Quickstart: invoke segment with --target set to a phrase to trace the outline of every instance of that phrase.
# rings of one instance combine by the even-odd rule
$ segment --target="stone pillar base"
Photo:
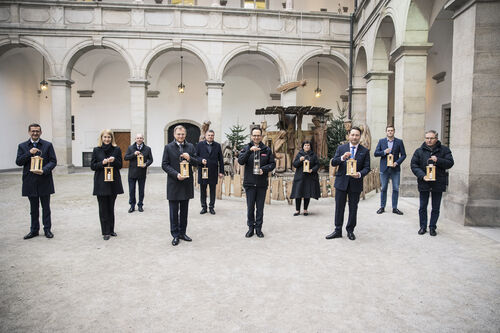
[[[415,176],[410,179],[406,179],[402,176],[400,183],[400,187],[399,192],[400,196],[405,197],[419,197],[418,187],[417,186]]]
[[[497,217],[500,216],[500,200],[469,200],[467,201],[456,195],[450,194],[443,197],[443,209],[441,211],[445,211],[445,217],[449,219],[464,225],[469,226],[496,227],[500,227],[500,219]]]

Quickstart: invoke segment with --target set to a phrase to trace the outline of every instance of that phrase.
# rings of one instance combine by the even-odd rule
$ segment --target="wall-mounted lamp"
[[[319,86],[319,66],[320,62],[317,62],[317,87],[314,92],[315,93],[315,97],[318,98],[321,96],[321,91],[322,91]]]

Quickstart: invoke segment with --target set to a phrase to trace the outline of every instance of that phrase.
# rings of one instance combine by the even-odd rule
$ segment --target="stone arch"
[[[371,64],[368,64],[370,69],[376,71],[387,71],[389,67],[389,63],[391,51],[395,49],[398,42],[396,24],[394,20],[394,16],[388,13],[382,17],[377,24],[376,35],[372,51]]]
[[[181,124],[190,124],[196,126],[200,131],[195,135],[192,137],[196,137],[196,141],[192,142],[188,140],[189,132],[186,138],[186,141],[193,144],[197,144],[201,131],[201,124],[195,121],[188,119],[177,119],[166,124],[164,128],[164,141],[165,145],[169,143],[168,139],[169,137],[169,131],[174,125]]]
[[[52,55],[45,47],[36,41],[30,38],[26,37],[20,37],[19,42],[14,42],[10,39],[6,39],[0,42],[0,55],[9,50],[13,48],[20,47],[31,47],[41,54],[43,56],[49,67],[47,68],[48,70],[47,77],[49,77],[56,74],[55,60]]]
[[[77,44],[67,52],[63,60],[62,64],[62,68],[65,78],[70,78],[73,66],[80,57],[85,53],[90,50],[98,48],[107,48],[111,49],[115,51],[122,56],[126,63],[129,69],[129,76],[134,78],[135,68],[135,64],[132,58],[128,52],[121,46],[111,41],[103,40],[101,44],[96,44],[93,40],[89,39],[84,41]]]
[[[217,72],[216,80],[222,80],[224,73],[225,68],[226,68],[230,61],[239,55],[246,52],[252,52],[263,55],[274,63],[278,68],[280,75],[280,81],[283,82],[286,76],[285,69],[286,68],[284,63],[279,56],[270,49],[265,47],[259,46],[257,50],[253,50],[249,45],[244,45],[234,49],[225,56],[220,63]]]
[[[427,42],[428,38],[429,22],[432,12],[433,8],[433,3],[425,0],[412,0],[408,3],[408,7],[406,11],[407,14],[404,18],[404,43],[423,43]]]
[[[337,51],[332,50],[328,55],[324,53],[323,49],[316,49],[305,54],[300,58],[294,68],[291,76],[292,80],[297,80],[300,70],[306,61],[316,56],[326,56],[331,58],[335,60],[346,74],[347,76],[348,70],[348,59],[341,53]]]
[[[154,61],[160,56],[165,53],[172,50],[178,50],[181,46],[177,46],[171,42],[167,42],[157,46],[148,53],[143,59],[139,69],[140,75],[146,77],[149,70]],[[201,62],[204,66],[208,79],[212,78],[214,75],[214,71],[209,59],[206,56],[200,49],[190,43],[182,42],[182,50],[186,50],[194,54]]]
[[[367,57],[366,50],[364,46],[359,46],[357,50],[355,57],[353,73],[353,86],[358,87],[366,87],[366,81],[364,78],[368,70],[367,63]]]

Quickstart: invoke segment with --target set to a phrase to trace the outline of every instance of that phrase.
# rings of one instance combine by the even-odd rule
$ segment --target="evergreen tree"
[[[244,144],[247,137],[247,135],[242,135],[242,134],[246,129],[238,124],[236,124],[230,128],[231,133],[225,133],[226,136],[230,143],[230,144],[234,151],[238,151],[242,149]]]
[[[333,157],[339,145],[346,140],[347,131],[346,130],[344,124],[346,117],[346,112],[345,108],[340,108],[337,102],[339,114],[338,116],[333,116],[329,119],[327,129],[327,139],[328,155],[329,159]]]

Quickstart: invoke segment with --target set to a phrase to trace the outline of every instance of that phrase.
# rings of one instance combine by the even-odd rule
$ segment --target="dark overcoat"
[[[52,170],[56,167],[57,163],[56,155],[52,144],[48,141],[40,139],[39,140],[37,147],[41,152],[36,154],[43,158],[43,174],[40,175],[30,172],[31,164],[31,157],[35,155],[30,154],[30,149],[33,148],[33,144],[30,140],[20,143],[18,147],[16,162],[17,166],[23,166],[22,183],[22,196],[32,197],[49,195],[55,193],[54,185],[53,181]]]
[[[363,146],[359,144],[355,154],[355,158],[357,165],[357,171],[361,173],[361,178],[356,178],[346,175],[347,167],[347,160],[341,162],[341,158],[344,153],[350,151],[350,144],[346,143],[338,147],[334,156],[331,161],[331,166],[339,166],[335,176],[334,187],[339,190],[351,192],[363,192],[363,178],[370,172],[370,159],[369,150]]]
[[[120,174],[120,170],[122,167],[122,158],[121,149],[117,146],[106,149],[103,147],[94,147],[91,160],[91,169],[94,170],[94,184],[93,195],[102,196],[110,196],[124,193]],[[104,182],[104,167],[108,166],[113,167],[113,182]],[[114,162],[103,165],[102,161],[112,156],[115,158]]]
[[[320,196],[320,189],[318,171],[320,166],[319,161],[316,154],[311,150],[307,152],[300,150],[293,161],[293,165],[296,169],[293,181],[293,184],[290,198],[311,198],[318,199]],[[310,161],[310,166],[309,166],[312,171],[311,173],[307,173],[303,172],[303,166],[304,162],[299,160],[303,155],[306,159]]]
[[[143,144],[140,150],[137,147],[136,142],[128,147],[127,151],[124,157],[124,159],[129,161],[128,179],[142,179],[146,178],[147,173],[147,169],[153,162],[153,158],[152,153],[150,147]],[[140,151],[144,158],[144,163],[146,167],[142,168],[137,166],[137,155],[135,155],[135,151]]]
[[[196,147],[196,153],[199,159],[200,163],[198,167],[198,184],[217,184],[219,179],[218,175],[219,173],[224,174],[224,163],[223,156],[220,144],[214,141],[212,144],[212,148],[209,153],[208,144],[206,140],[198,143]],[[200,162],[204,159],[208,160],[207,161],[208,173],[208,179],[202,179],[202,170],[203,164]]]
[[[166,191],[168,200],[186,200],[194,198],[193,177],[192,166],[199,166],[199,161],[194,146],[186,141],[184,143],[183,152],[189,153],[190,157],[189,164],[190,164],[189,173],[189,178],[182,180],[178,180],[177,176],[180,172],[180,159],[181,151],[175,140],[165,146],[164,149],[162,161],[162,169],[168,174]]]
[[[402,140],[394,137],[393,147],[391,152],[393,155],[394,162],[397,162],[397,166],[392,169],[397,170],[395,171],[400,171],[400,166],[407,156],[405,150],[404,144]],[[388,167],[387,166],[387,155],[384,150],[388,148],[388,142],[387,138],[383,138],[379,140],[374,153],[374,157],[381,157],[380,162],[380,173],[384,173]]]
[[[417,178],[418,186],[418,190],[422,191],[445,192],[448,184],[448,174],[447,169],[450,169],[454,164],[453,156],[449,148],[443,145],[439,141],[432,148],[426,145],[425,142],[414,152],[411,162],[411,169]],[[426,181],[423,179],[426,174],[426,166],[431,163],[435,164],[436,168],[436,181]],[[431,156],[437,156],[437,162],[428,161]]]
[[[254,152],[249,149],[254,146],[254,142],[249,142],[240,152],[238,158],[238,163],[241,165],[245,165],[244,176],[244,180],[243,184],[246,188],[248,186],[261,187],[268,187],[268,173],[273,171],[276,165],[274,155],[269,147],[260,142],[259,146],[260,150],[260,167],[263,171],[263,175],[254,175],[253,172],[254,156]]]

